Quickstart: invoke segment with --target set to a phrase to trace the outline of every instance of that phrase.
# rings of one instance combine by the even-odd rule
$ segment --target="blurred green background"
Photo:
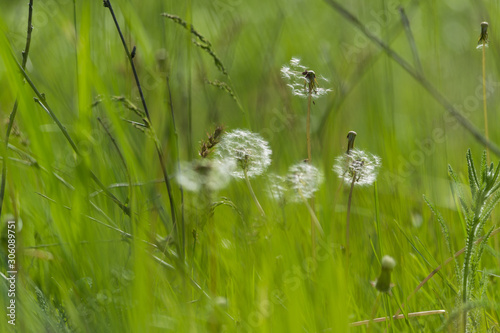
[[[2,229],[10,216],[24,225],[16,236],[19,261],[17,329],[22,332],[63,331],[169,331],[346,332],[348,323],[394,312],[421,280],[449,256],[437,223],[422,198],[423,193],[439,207],[450,228],[452,243],[457,251],[465,245],[464,225],[448,183],[447,164],[452,165],[466,183],[465,151],[470,148],[478,161],[484,147],[456,122],[411,76],[324,1],[244,0],[186,1],[111,1],[129,49],[136,45],[135,63],[158,139],[163,150],[169,175],[176,176],[177,161],[196,160],[201,140],[220,123],[228,130],[244,127],[260,134],[271,144],[273,162],[269,171],[285,174],[289,166],[306,158],[306,100],[293,96],[279,70],[293,57],[330,81],[321,85],[334,91],[312,105],[312,161],[326,176],[316,199],[316,212],[328,236],[322,242],[330,255],[315,264],[312,274],[305,272],[310,252],[309,215],[303,204],[282,206],[266,198],[267,179],[261,176],[251,182],[269,218],[262,221],[243,183],[235,181],[213,199],[231,201],[235,208],[223,205],[216,208],[211,225],[198,232],[200,251],[185,267],[179,264],[173,245],[163,252],[141,241],[163,245],[174,232],[165,184],[161,183],[162,175],[154,143],[148,136],[124,120],[142,121],[112,96],[123,96],[142,109],[132,71],[110,14],[100,1],[34,0],[32,43],[26,71],[82,152],[78,158],[48,114],[33,99],[34,93],[22,79],[10,53],[20,62],[26,38],[28,2],[1,0],[0,89],[1,138],[4,143],[6,125],[16,97],[20,105],[10,142],[6,192],[2,214]],[[486,66],[487,96],[490,140],[499,142],[497,107],[500,94],[499,66],[500,52],[495,18],[500,12],[498,1],[350,1],[344,5],[374,34],[383,40],[411,64],[416,65],[398,8],[406,10],[424,76],[475,126],[484,132],[481,51],[476,49],[482,20],[490,22]],[[356,188],[352,199],[352,276],[346,281],[339,257],[344,238],[348,186],[340,187],[340,179],[331,171],[335,158],[346,150],[346,133],[351,130],[357,131],[356,146],[382,157],[382,167],[375,187]],[[454,308],[459,286],[451,264],[407,304],[411,311]],[[380,255],[391,254],[396,259],[394,299],[376,307],[376,291],[368,284],[378,276]],[[227,70],[228,77],[217,70],[212,57],[192,42],[192,35],[180,25],[160,15],[166,11],[189,22],[206,39]],[[211,228],[217,234],[218,292],[207,292],[206,233]],[[183,193],[187,238],[205,216],[197,193]],[[133,209],[133,219],[127,216],[91,181],[87,165],[106,186],[127,182],[127,168],[134,186],[113,188],[111,192]],[[436,331],[449,317],[433,316],[396,323],[395,331]],[[499,275],[498,242],[493,238],[483,260],[485,268]],[[177,216],[181,217],[181,196],[177,182],[171,180]],[[233,90],[242,107],[227,93],[207,81],[225,81]],[[491,278],[487,299],[498,301],[498,276]],[[499,313],[488,309],[485,329],[499,323]],[[48,261],[22,248],[37,247],[54,257]],[[98,118],[106,125],[124,157],[125,165]],[[95,219],[131,234],[133,239],[98,223]],[[385,324],[373,324],[371,331],[383,331]],[[13,328],[2,319],[2,331]],[[378,235],[375,220],[382,226]],[[170,111],[175,115],[176,133]],[[276,302],[272,292],[281,293]]]

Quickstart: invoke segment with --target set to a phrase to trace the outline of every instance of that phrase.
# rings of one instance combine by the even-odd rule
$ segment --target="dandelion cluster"
[[[217,154],[222,161],[232,160],[236,162],[236,168],[231,171],[232,175],[237,178],[251,178],[255,176],[260,175],[266,170],[271,163],[271,157],[272,151],[269,146],[268,142],[263,139],[260,135],[246,130],[237,129],[223,135],[217,149]]]
[[[337,173],[338,177],[349,183],[354,180],[354,183],[361,186],[370,185],[376,180],[381,163],[380,157],[363,151],[358,149],[352,149],[347,153],[337,157],[334,165],[333,166],[333,171]]]
[[[300,64],[300,58],[292,58],[289,65],[284,65],[281,69],[282,77],[289,82],[286,84],[291,88],[293,95],[305,98],[311,95],[312,98],[318,98],[327,94],[333,90],[325,88],[319,86],[318,81],[325,82],[330,82],[324,76],[317,76],[315,72]]]
[[[322,173],[314,166],[306,162],[301,162],[293,165],[289,168],[289,172],[287,176],[287,181],[290,187],[295,193],[294,201],[299,201],[304,198],[308,199],[313,197],[314,192],[318,190],[321,183],[322,183],[323,179]]]
[[[213,160],[205,159],[198,160],[195,160],[190,163],[182,163],[180,171],[177,175],[177,182],[186,190],[194,192],[199,192],[200,190],[215,191],[219,190],[227,186],[230,180],[230,172],[234,169],[235,165],[230,161]]]

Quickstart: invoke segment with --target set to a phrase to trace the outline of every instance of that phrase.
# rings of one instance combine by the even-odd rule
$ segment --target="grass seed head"
[[[203,141],[202,142],[199,154],[202,158],[205,158],[209,156],[212,152],[213,151],[215,146],[220,142],[220,139],[224,131],[224,130],[223,126],[217,126],[212,134],[207,134],[207,140]]]

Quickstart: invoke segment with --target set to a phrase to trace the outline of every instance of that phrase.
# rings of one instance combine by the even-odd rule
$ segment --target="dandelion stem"
[[[307,126],[306,130],[307,134],[307,144],[308,160],[310,164],[312,161],[311,147],[310,128],[310,118],[311,108],[312,92],[309,92],[308,97],[308,101],[307,120]]]
[[[354,187],[356,174],[354,173],[352,180],[349,194],[347,210],[346,225],[346,250],[347,266],[347,270],[348,272],[349,264],[349,255],[350,257],[349,248],[349,236],[350,216],[351,205],[352,199],[352,195]]]
[[[483,40],[482,47],[482,75],[483,97],[483,110],[484,116],[485,134],[486,140],[489,141],[488,121],[487,112],[486,90],[486,78],[485,80],[486,72],[486,42],[487,41]],[[486,146],[487,156],[487,160],[489,164],[489,160],[490,162],[489,148],[490,147]]]
[[[311,214],[311,243],[312,255],[315,259],[316,247],[316,238],[314,224],[319,227],[322,232],[321,227],[315,215],[314,210],[315,203],[314,202],[314,197],[312,197],[310,206],[306,200],[306,204]],[[310,89],[308,96],[307,124],[306,127],[307,143],[308,163],[312,163],[312,159],[310,131],[310,119],[311,107],[312,93],[312,89]]]
[[[252,187],[246,170],[244,170],[244,176],[245,180],[250,192],[252,197],[262,216],[265,217],[266,215],[259,202],[254,192]]]
[[[309,203],[308,203],[307,199],[303,196],[302,191],[299,190],[298,192],[301,198],[308,209],[309,212],[311,216],[312,226],[312,228],[314,226],[320,231],[321,235],[324,235],[324,231],[313,209]],[[311,229],[312,235],[314,231],[314,228]]]

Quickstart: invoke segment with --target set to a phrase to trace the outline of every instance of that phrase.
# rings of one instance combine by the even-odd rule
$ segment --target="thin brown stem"
[[[308,101],[307,120],[306,128],[307,142],[307,147],[308,159],[309,163],[312,163],[311,143],[310,132],[310,122],[311,106],[312,94],[311,91],[308,95]]]
[[[447,310],[432,310],[430,311],[422,311],[418,312],[410,313],[406,316],[410,317],[408,318],[440,314],[445,314]],[[382,318],[378,318],[360,321],[351,323],[349,326],[354,327],[354,326],[369,325],[371,321],[372,322],[384,322],[390,319],[390,318],[386,317],[380,317]],[[403,319],[406,317],[403,315],[394,315],[391,319]]]
[[[131,66],[134,76],[134,77],[148,122],[148,127],[153,135],[155,146],[160,163],[161,168],[167,189],[169,199],[172,223],[177,233],[178,237],[182,232],[179,231],[179,227],[176,220],[175,207],[171,186],[166,166],[162,147],[152,126],[151,119],[146,102],[138,76],[136,68],[133,60],[133,56],[128,47],[112,7],[110,0],[104,0],[104,6],[109,9],[119,35],[127,57]],[[185,244],[181,244],[179,250],[182,257],[185,252],[184,249]],[[182,236],[180,236],[180,237],[182,241]]]
[[[486,140],[490,141],[489,140],[488,121],[487,110],[486,89],[486,42],[487,41],[483,40],[482,47],[482,75],[483,97],[483,108],[484,118],[485,134]],[[486,146],[487,156],[487,160],[489,164],[490,159],[490,155],[489,148],[490,147]]]

